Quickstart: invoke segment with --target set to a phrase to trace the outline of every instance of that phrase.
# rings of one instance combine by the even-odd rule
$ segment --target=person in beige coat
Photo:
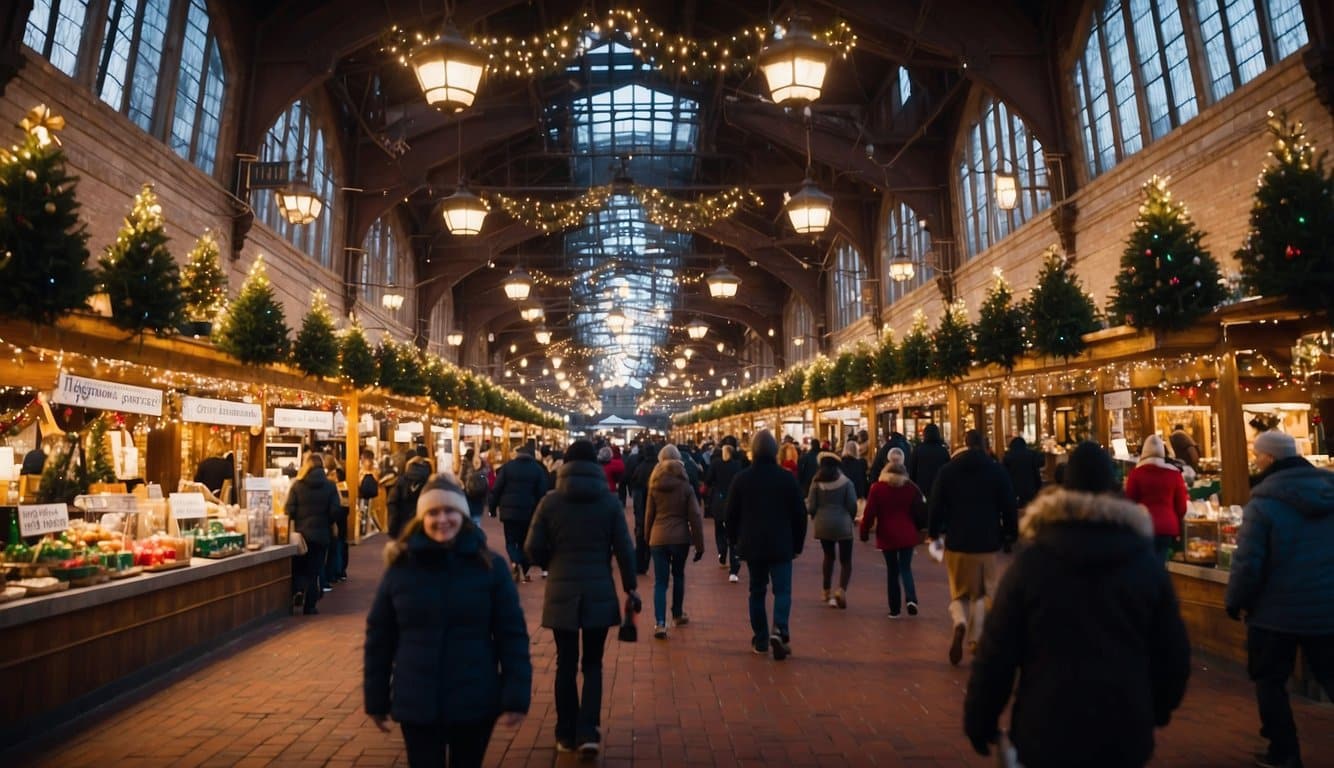
[[[645,522],[655,575],[654,591],[655,637],[662,640],[667,637],[666,614],[666,595],[669,578],[672,584],[672,619],[675,626],[685,626],[689,617],[683,612],[685,563],[689,548],[693,544],[695,551],[694,560],[699,561],[703,555],[703,517],[697,494],[692,487],[677,448],[669,443],[659,452],[658,461],[650,477],[646,505]]]

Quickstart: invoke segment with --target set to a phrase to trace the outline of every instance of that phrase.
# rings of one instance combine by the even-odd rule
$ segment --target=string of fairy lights
[[[744,27],[727,36],[709,39],[698,39],[664,30],[638,11],[627,9],[610,9],[604,14],[586,8],[571,20],[529,37],[476,35],[469,40],[487,58],[486,75],[495,78],[532,78],[560,72],[588,49],[590,40],[613,38],[623,40],[640,60],[657,71],[697,77],[746,71],[754,67],[757,56],[767,40],[780,38],[785,30],[763,25]],[[435,31],[413,30],[395,24],[381,35],[381,50],[406,66],[413,49],[435,38]],[[836,21],[828,26],[811,30],[812,36],[843,58],[848,57],[857,45],[857,37],[846,22]]]
[[[657,188],[631,184],[623,187],[615,184],[594,186],[575,198],[553,201],[532,196],[514,197],[495,190],[487,195],[512,218],[525,225],[548,234],[578,227],[603,208],[611,197],[623,190],[637,199],[649,221],[668,230],[679,231],[694,231],[707,228],[720,221],[732,217],[743,204],[762,208],[763,201],[757,193],[740,187],[735,187],[691,201],[679,199]]]

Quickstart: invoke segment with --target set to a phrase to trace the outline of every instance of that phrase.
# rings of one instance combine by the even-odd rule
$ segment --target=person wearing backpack
[[[389,536],[396,540],[410,520],[415,516],[417,500],[431,473],[429,463],[425,458],[415,457],[407,462],[403,476],[395,485],[388,499],[389,521]]]
[[[485,509],[486,497],[490,489],[490,482],[489,469],[481,459],[476,456],[473,449],[468,449],[464,456],[463,465],[461,474],[464,479],[464,489],[470,516],[475,525],[480,526]]]
[[[510,558],[512,575],[516,583],[532,581],[527,574],[531,564],[524,551],[524,546],[535,507],[549,489],[546,469],[535,459],[536,447],[530,442],[516,450],[514,458],[500,468],[489,497],[492,514],[499,517],[503,526],[507,552]]]

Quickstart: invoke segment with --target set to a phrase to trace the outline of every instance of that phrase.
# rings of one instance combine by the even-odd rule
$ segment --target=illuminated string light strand
[[[590,41],[613,39],[623,41],[644,64],[659,71],[695,76],[746,71],[754,66],[756,56],[776,31],[761,25],[742,28],[730,36],[701,40],[672,33],[654,24],[634,9],[613,9],[603,14],[585,10],[568,22],[530,37],[500,36],[474,36],[471,41],[487,58],[486,74],[492,77],[516,78],[544,76],[564,70],[572,60],[587,52]],[[407,67],[413,49],[432,40],[435,35],[395,25],[384,32],[381,38],[381,50]],[[837,21],[829,26],[812,32],[814,38],[830,47],[838,55],[845,58],[855,49],[857,37],[846,22]]]
[[[630,185],[627,190],[639,201],[649,221],[666,229],[687,232],[706,228],[735,214],[742,205],[762,207],[762,200],[756,192],[736,187],[693,201],[677,199],[657,188]],[[552,201],[531,197],[512,197],[496,190],[488,194],[512,219],[545,233],[564,231],[582,225],[588,218],[604,208],[611,196],[617,192],[617,185],[604,185],[591,188],[578,197],[568,200]]]

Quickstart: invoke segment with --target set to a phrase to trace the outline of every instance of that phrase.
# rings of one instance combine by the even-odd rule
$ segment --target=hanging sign
[[[185,396],[182,400],[182,420],[186,422],[250,427],[263,425],[263,413],[261,404],[228,401],[197,397]]]
[[[156,416],[161,416],[163,405],[163,391],[119,383],[102,381],[73,375],[62,371],[59,375],[57,386],[51,401],[56,403],[105,410]]]
[[[177,520],[188,519],[198,519],[207,517],[206,503],[202,493],[170,493],[169,504],[172,518]]]
[[[1132,407],[1132,390],[1122,390],[1104,394],[1103,398],[1105,410],[1114,411],[1128,409]]]
[[[282,408],[273,408],[274,427],[323,431],[332,431],[334,423],[332,411],[316,411]]]
[[[69,527],[68,505],[58,504],[18,505],[20,534],[26,537],[62,531]]]

